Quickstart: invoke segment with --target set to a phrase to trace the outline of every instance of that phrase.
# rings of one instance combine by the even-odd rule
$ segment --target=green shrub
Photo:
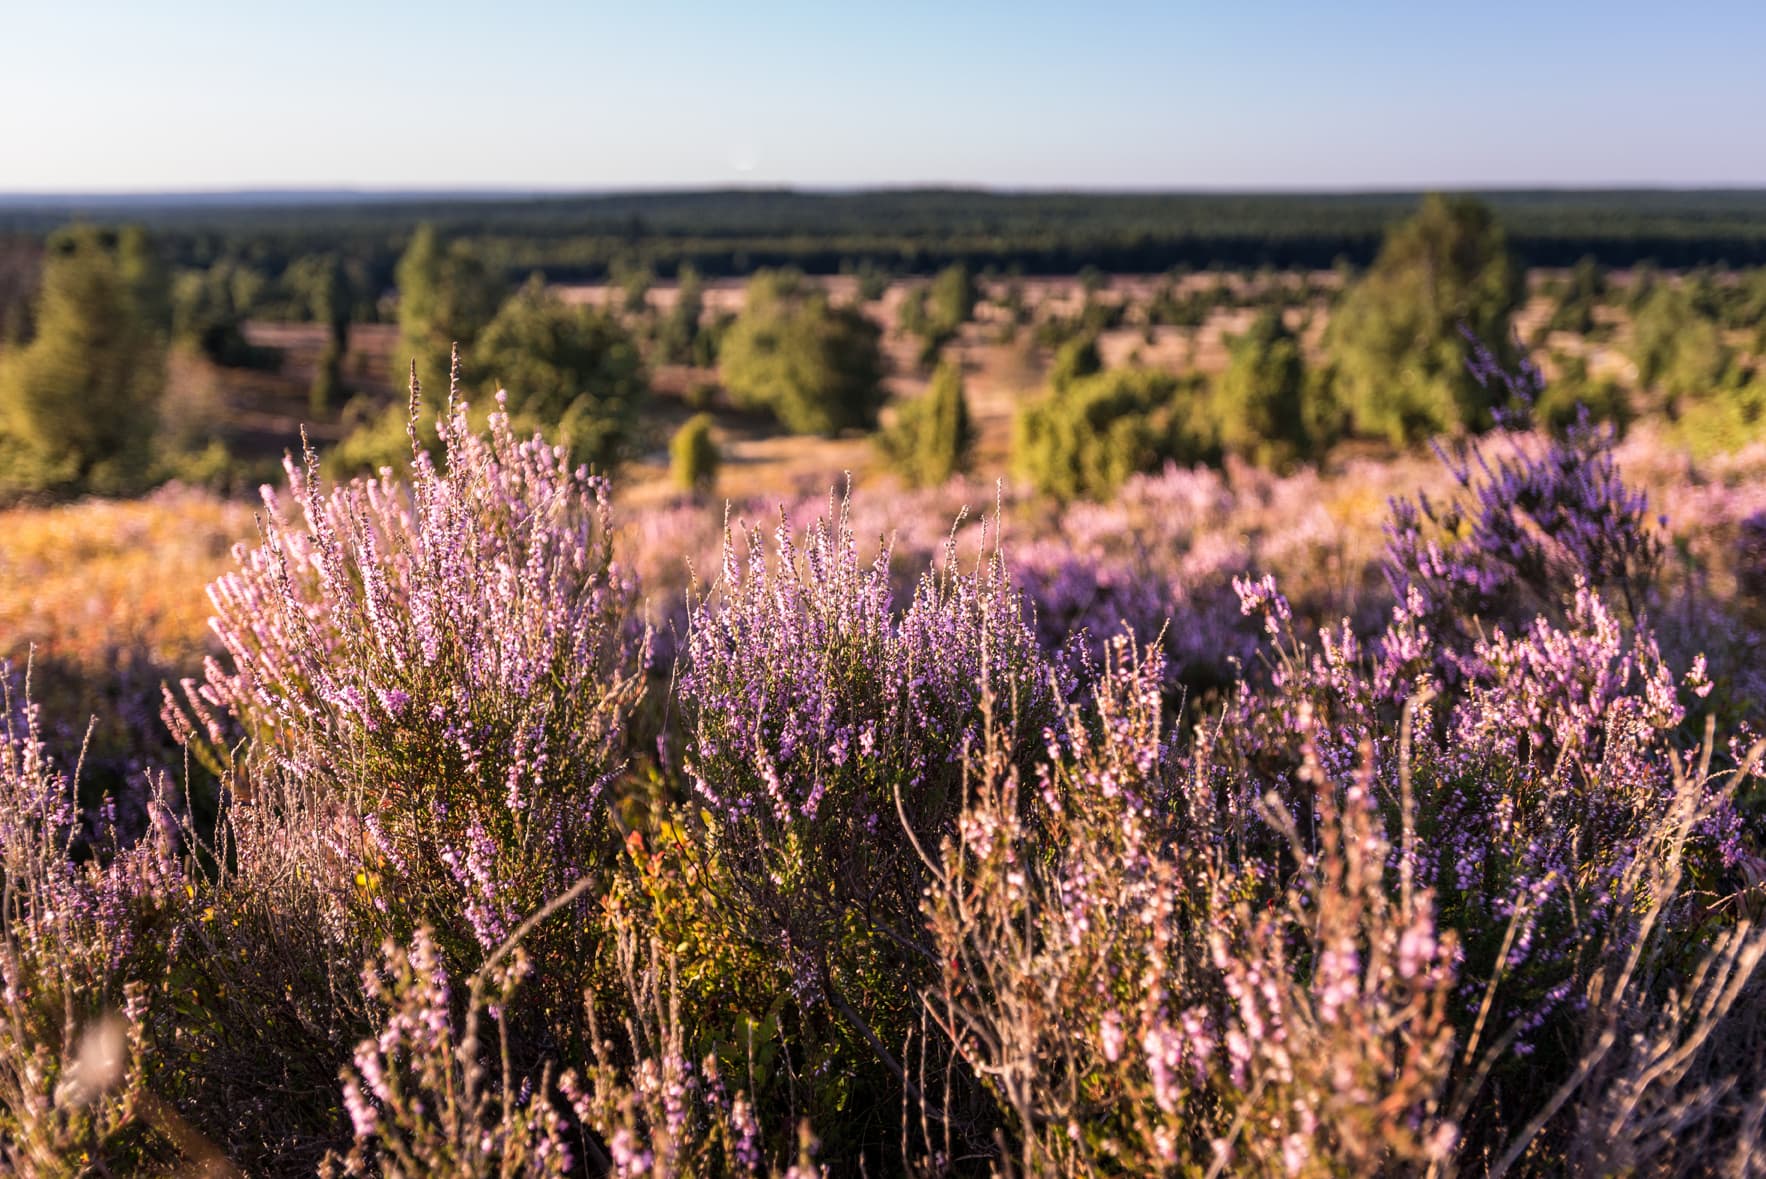
[[[671,475],[677,487],[684,491],[707,496],[714,489],[721,460],[721,452],[713,433],[713,420],[708,414],[700,413],[691,418],[676,431],[670,443]]]
[[[520,431],[538,430],[571,449],[573,460],[609,471],[622,459],[648,388],[637,346],[628,331],[611,315],[588,307],[568,305],[549,291],[537,275],[503,305],[483,332],[473,352],[467,381],[474,391],[495,384],[507,390],[507,408]]]
[[[83,226],[58,234],[48,249],[35,311],[36,335],[23,349],[8,352],[0,369],[0,491],[117,494],[138,490],[147,478],[164,381],[166,332],[169,320],[166,291],[149,241],[139,230],[112,231]]]
[[[1020,474],[1043,492],[1065,499],[1109,496],[1132,474],[1152,470],[1167,462],[1192,463],[1216,458],[1219,450],[1207,422],[1207,401],[1197,383],[1157,370],[1112,370],[1075,379],[1019,413],[1013,457]]]
[[[451,352],[455,345],[470,354],[479,334],[495,315],[505,290],[502,280],[467,243],[459,240],[444,248],[430,224],[420,225],[396,267],[399,336],[395,358],[395,370],[415,359],[423,386],[436,395],[446,390]]]
[[[1723,341],[1718,323],[1700,311],[1686,291],[1657,283],[1635,311],[1631,357],[1637,367],[1639,385],[1671,406],[1679,399],[1695,398],[1710,392],[1722,383],[1732,367],[1733,355]]]
[[[1060,345],[1055,354],[1049,376],[1050,387],[1057,392],[1063,391],[1076,381],[1101,372],[1103,368],[1095,334],[1088,334],[1071,339]]]
[[[1577,356],[1556,357],[1558,376],[1539,395],[1535,403],[1534,414],[1539,423],[1559,433],[1576,423],[1585,409],[1591,421],[1611,423],[1622,431],[1630,424],[1633,414],[1629,398],[1624,390],[1609,378],[1592,379],[1589,375],[1586,360]]]
[[[1416,442],[1433,434],[1489,426],[1493,394],[1466,370],[1471,347],[1466,332],[1497,351],[1499,361],[1509,363],[1510,315],[1523,295],[1523,275],[1489,209],[1476,201],[1430,195],[1413,218],[1391,230],[1369,272],[1347,292],[1331,322],[1327,340],[1337,371],[1337,386],[1356,434],[1387,438],[1396,445]]]
[[[726,333],[719,348],[719,373],[734,402],[742,408],[769,410],[791,433],[835,435],[845,428],[872,429],[884,396],[881,382],[884,374],[879,328],[856,309],[831,306],[823,293],[805,290],[798,275],[763,271],[750,282],[746,307]]]
[[[1247,332],[1231,341],[1229,366],[1221,377],[1215,391],[1215,410],[1222,446],[1260,466],[1277,467],[1318,457],[1330,441],[1329,407],[1315,404],[1324,387],[1308,378],[1298,339],[1284,325],[1279,311],[1269,310],[1259,315]]]
[[[917,486],[938,486],[965,468],[976,437],[966,397],[960,367],[949,360],[939,367],[926,394],[904,404],[894,425],[879,440],[886,457],[909,484]]]

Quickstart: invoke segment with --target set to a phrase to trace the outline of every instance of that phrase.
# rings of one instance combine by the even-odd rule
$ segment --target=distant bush
[[[586,306],[567,306],[535,276],[504,304],[483,331],[472,353],[466,384],[475,393],[495,387],[507,390],[507,406],[515,428],[524,433],[538,430],[569,449],[574,461],[610,471],[624,456],[648,387],[636,342],[615,317]]]
[[[57,235],[48,248],[35,308],[35,337],[24,347],[0,356],[0,492],[123,493],[138,490],[147,479],[165,374],[165,352],[169,315],[166,287],[150,242],[140,230],[111,231],[81,226]]]
[[[1213,406],[1223,449],[1239,454],[1258,466],[1277,467],[1317,458],[1331,442],[1331,406],[1316,404],[1324,389],[1309,376],[1301,354],[1299,340],[1284,326],[1279,310],[1261,312],[1248,331],[1231,341],[1229,364],[1216,386]]]
[[[1587,361],[1579,356],[1556,357],[1557,377],[1539,394],[1534,407],[1535,419],[1542,425],[1560,433],[1580,421],[1585,412],[1590,421],[1610,423],[1622,432],[1635,416],[1628,393],[1610,378],[1593,378],[1589,375]]]
[[[713,420],[708,414],[700,413],[691,418],[676,431],[670,443],[671,477],[680,490],[702,495],[709,494],[715,485],[722,456],[713,432]]]
[[[1020,474],[1042,491],[1064,499],[1109,496],[1133,473],[1155,470],[1165,462],[1191,463],[1216,458],[1218,450],[1209,422],[1206,398],[1198,383],[1156,370],[1113,370],[1072,380],[1018,414],[1013,460]]]
[[[750,281],[746,307],[724,336],[718,354],[723,383],[739,407],[768,410],[793,433],[833,435],[850,428],[873,428],[884,394],[881,384],[884,372],[879,329],[866,317],[852,308],[831,306],[823,293],[805,290],[800,277],[786,272],[762,272]]]
[[[886,458],[911,486],[939,486],[965,467],[976,439],[959,365],[947,360],[937,371],[926,393],[902,405],[895,424],[878,439]]]
[[[469,355],[481,330],[493,319],[506,290],[501,279],[465,240],[444,245],[431,224],[418,226],[396,269],[399,335],[394,356],[395,372],[414,360],[423,387],[437,394],[446,390],[452,350],[457,345]]]
[[[677,293],[675,302],[656,328],[658,354],[667,363],[706,365],[714,359],[700,324],[703,313],[703,284],[697,270],[690,265],[683,265],[677,276]]]
[[[177,274],[171,286],[173,340],[194,348],[213,363],[233,367],[266,367],[275,353],[271,350],[253,348],[243,334],[243,323],[262,293],[266,280],[256,269],[225,259],[204,270],[190,270]]]
[[[1086,334],[1066,341],[1056,350],[1048,377],[1050,387],[1057,392],[1063,391],[1080,379],[1094,375],[1104,370],[1095,334]]]
[[[1700,311],[1686,291],[1666,284],[1655,284],[1634,315],[1631,357],[1637,368],[1639,385],[1659,402],[1700,396],[1711,392],[1727,379],[1734,359],[1715,320]]]
[[[1489,209],[1476,201],[1431,195],[1413,218],[1390,230],[1372,267],[1346,294],[1332,317],[1326,341],[1336,369],[1336,384],[1355,433],[1407,445],[1437,433],[1484,428],[1491,424],[1492,394],[1467,374],[1468,334],[1505,350],[1510,337],[1509,317],[1522,297],[1523,275]]]
[[[1594,313],[1607,294],[1607,282],[1605,270],[1593,258],[1582,258],[1573,269],[1569,281],[1545,326],[1547,331],[1564,331],[1587,337],[1595,334],[1598,326]]]

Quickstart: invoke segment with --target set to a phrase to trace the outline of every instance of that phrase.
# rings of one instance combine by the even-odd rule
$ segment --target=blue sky
[[[0,191],[203,189],[278,186],[615,188],[725,184],[867,185],[942,182],[1018,187],[1272,188],[1642,184],[1766,184],[1766,3],[1358,3],[1353,0],[1217,0],[1213,3],[602,3],[514,0],[494,4],[173,0],[0,0],[6,64],[0,70]]]

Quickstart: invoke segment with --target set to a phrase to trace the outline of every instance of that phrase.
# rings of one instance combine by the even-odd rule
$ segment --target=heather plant
[[[1385,751],[1374,772],[1384,799],[1414,799],[1416,842],[1399,865],[1416,885],[1433,889],[1444,925],[1460,939],[1459,990],[1450,1010],[1465,1044],[1500,1032],[1500,1047],[1478,1065],[1502,1099],[1478,1104],[1480,1125],[1459,1127],[1481,1141],[1501,1134],[1505,1119],[1523,1120],[1579,1070],[1574,1031],[1592,1017],[1613,964],[1638,950],[1633,904],[1646,894],[1625,883],[1660,856],[1663,840],[1690,807],[1700,818],[1688,831],[1687,861],[1712,885],[1744,864],[1734,801],[1750,789],[1752,767],[1687,780],[1676,741],[1685,707],[1648,631],[1627,631],[1584,585],[1561,626],[1538,616],[1523,635],[1512,639],[1498,626],[1460,665],[1467,678],[1446,702],[1444,724],[1400,701],[1424,699],[1438,688],[1416,594],[1398,608],[1370,675],[1352,634],[1322,634],[1316,652],[1293,636],[1287,603],[1268,581],[1242,584],[1247,610],[1265,618],[1279,655],[1268,697],[1244,689],[1226,719],[1247,774],[1288,777],[1312,755],[1326,765],[1345,763],[1359,747]],[[1699,907],[1683,892],[1675,903],[1655,896],[1678,939],[1656,970],[1693,969],[1713,935]],[[1296,746],[1290,716],[1322,717],[1313,755]],[[1710,690],[1700,660],[1683,677],[1689,699]]]
[[[190,921],[185,873],[166,799],[156,795],[148,835],[127,847],[119,843],[112,804],[83,815],[76,801],[77,766],[72,774],[56,765],[43,742],[38,713],[27,692],[15,697],[10,666],[0,664],[0,1028],[0,1160],[10,1170],[33,1175],[75,1174],[111,1165],[140,1166],[173,1152],[154,1126],[158,1103],[146,1086],[147,1059],[151,1042],[166,1031],[162,1010],[170,1001],[160,984],[181,953]]]
[[[49,1174],[177,1168],[452,1174],[775,1174],[829,1169],[929,1174],[1752,1174],[1766,1157],[1766,995],[1759,716],[1766,504],[1760,451],[1689,463],[1647,422],[1621,440],[1579,419],[1557,435],[1508,432],[1442,454],[1280,476],[1238,462],[1127,475],[1110,501],[1063,503],[1005,485],[978,522],[957,509],[986,490],[960,479],[894,496],[779,504],[773,532],[724,525],[717,580],[718,513],[683,500],[611,526],[605,485],[495,412],[480,431],[451,403],[428,450],[412,413],[403,425],[411,472],[328,486],[306,455],[211,595],[219,653],[166,701],[166,719],[222,784],[218,815],[187,814],[133,765],[118,770],[133,792],[103,795],[47,757],[55,732],[20,698],[0,713],[0,1168]],[[1472,350],[1488,404],[1539,408],[1538,382]],[[140,624],[166,667],[202,656],[181,614]],[[672,676],[645,662],[645,619],[673,626]],[[42,561],[13,528],[5,551],[22,586]],[[1001,545],[1002,520],[1036,521],[1034,543]],[[1394,501],[1382,550],[1376,507]]]
[[[1464,664],[1479,621],[1525,625],[1531,615],[1561,616],[1585,588],[1613,598],[1635,622],[1652,602],[1664,552],[1661,536],[1649,514],[1647,495],[1625,484],[1615,460],[1616,432],[1583,416],[1563,436],[1545,439],[1511,435],[1499,443],[1510,453],[1493,457],[1494,446],[1467,442],[1454,451],[1436,449],[1457,487],[1456,494],[1438,506],[1426,496],[1393,501],[1383,567],[1406,626],[1423,625],[1439,634],[1443,676],[1450,685],[1475,669]],[[1538,370],[1526,365],[1513,375],[1502,371],[1487,351],[1474,350],[1474,373],[1482,383],[1503,385],[1507,401],[1530,408],[1543,384]]]
[[[403,934],[427,921],[450,962],[470,962],[502,943],[516,917],[602,865],[608,788],[622,761],[622,727],[639,690],[645,638],[628,622],[630,586],[612,555],[606,485],[539,438],[520,441],[499,409],[483,436],[469,429],[466,406],[452,403],[437,425],[443,453],[435,458],[416,443],[416,392],[413,384],[411,484],[404,487],[386,474],[326,490],[310,453],[303,468],[290,462],[288,498],[267,493],[263,543],[237,552],[239,566],[210,589],[229,666],[211,660],[202,683],[186,682],[182,702],[168,697],[167,719],[248,796],[259,776],[276,772],[345,801],[357,818],[355,871],[365,920]],[[230,732],[250,738],[237,762],[224,752]]]
[[[590,1148],[596,1164],[614,1176],[778,1175],[774,1158],[796,1156],[793,1174],[817,1175],[810,1162],[816,1144],[805,1122],[792,1135],[767,1134],[749,1092],[757,1082],[753,1043],[719,1045],[695,1061],[688,1043],[692,1030],[683,1019],[677,960],[665,957],[654,935],[644,944],[634,922],[614,918],[617,969],[625,988],[618,1027],[607,1026],[606,1015],[588,1010],[593,1037],[593,1059],[584,1081],[567,1072],[560,1082],[581,1125],[606,1146]]]
[[[364,969],[363,988],[387,1010],[380,1034],[359,1043],[342,1073],[343,1099],[353,1128],[354,1144],[342,1163],[345,1173],[360,1174],[371,1168],[386,1176],[564,1176],[574,1168],[565,1119],[555,1099],[550,1065],[543,1066],[537,1082],[514,1074],[505,1015],[518,985],[533,968],[521,944],[526,934],[585,890],[585,879],[526,918],[467,980],[463,1020],[456,1029],[450,978],[428,928],[418,928],[408,949],[389,939],[382,950],[382,964]],[[491,1077],[481,1036],[487,1019],[497,1024],[500,1076]],[[333,1174],[339,1159],[327,1158],[323,1171]],[[566,1093],[575,1088],[565,1076],[558,1082]]]
[[[831,1016],[843,1042],[834,1062],[870,1087],[906,1076],[896,1052],[912,1024],[912,997],[901,984],[928,976],[931,958],[918,912],[923,869],[913,844],[934,847],[960,811],[964,751],[981,738],[984,694],[1009,702],[1013,754],[1029,759],[1053,715],[1053,669],[1038,649],[996,548],[967,571],[952,564],[923,576],[904,606],[893,602],[886,546],[868,566],[861,559],[844,503],[829,510],[799,541],[781,520],[770,561],[762,536],[749,532],[745,564],[729,538],[719,596],[695,607],[677,683],[685,741],[681,762],[703,825],[708,920],[726,923],[728,936],[769,956],[796,1005],[815,1019]]]
[[[1025,1174],[1185,1173],[1227,1166],[1258,1172],[1358,1173],[1445,1156],[1454,1139],[1432,1114],[1443,1088],[1451,1030],[1442,1012],[1452,979],[1452,939],[1438,937],[1427,892],[1387,890],[1385,836],[1362,774],[1338,784],[1313,760],[1306,767],[1320,797],[1316,840],[1303,836],[1280,805],[1227,789],[1204,744],[1188,758],[1166,731],[1157,653],[1138,653],[1126,638],[1115,641],[1089,700],[1071,710],[1068,743],[1026,781],[992,746],[975,762],[970,803],[940,852],[926,906],[945,971],[928,1001],[963,1059],[988,1083],[1017,1141],[1018,1167]],[[1280,862],[1247,855],[1243,829],[1262,821],[1283,832],[1301,869],[1285,882],[1274,877]]]

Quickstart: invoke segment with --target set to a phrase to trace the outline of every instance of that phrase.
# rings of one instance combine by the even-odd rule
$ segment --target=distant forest
[[[925,274],[957,261],[977,272],[1063,274],[1090,268],[1119,273],[1159,273],[1175,268],[1322,268],[1369,263],[1386,227],[1415,211],[1421,194],[1178,194],[1020,193],[931,189],[846,192],[739,190],[558,196],[249,194],[178,197],[0,197],[0,236],[37,238],[72,220],[139,223],[151,230],[167,263],[196,268],[231,259],[275,276],[301,257],[328,252],[351,258],[376,280],[389,283],[393,266],[418,223],[430,222],[444,239],[470,239],[481,258],[515,278],[538,270],[554,281],[588,281],[634,265],[666,278],[688,263],[705,276],[742,275],[763,267],[791,266],[815,275],[862,269]],[[1496,213],[1521,261],[1535,266],[1568,266],[1587,256],[1611,267],[1649,261],[1666,268],[1766,265],[1766,190],[1479,191]]]

